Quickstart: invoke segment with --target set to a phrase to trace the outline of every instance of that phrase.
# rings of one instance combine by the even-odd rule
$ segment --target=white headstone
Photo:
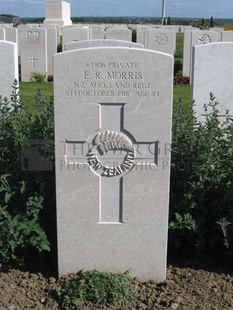
[[[48,75],[53,75],[53,55],[57,53],[57,44],[58,46],[57,39],[57,29],[55,28],[46,27],[45,29],[47,30],[47,71]]]
[[[21,60],[21,81],[30,81],[31,75],[34,72],[38,72],[42,74],[47,74],[47,30],[40,28],[22,28],[20,31],[20,38]]]
[[[221,113],[225,114],[226,110],[229,110],[231,115],[233,115],[233,89],[232,85],[233,77],[233,64],[232,60],[233,50],[233,43],[227,42],[207,44],[200,46],[194,46],[193,55],[193,68],[192,99],[195,100],[195,104],[194,108],[197,113],[198,120],[205,120],[201,115],[204,113],[203,105],[209,103],[210,99],[210,93],[213,93],[216,98],[216,101],[220,103],[218,107]]]
[[[18,53],[20,57],[21,55],[21,41],[23,42],[25,39],[25,31],[23,30],[30,28],[31,28],[33,27],[28,24],[25,25],[19,25],[17,26],[18,38]]]
[[[52,25],[53,26],[62,26],[60,27],[71,25],[72,23],[71,18],[70,20],[71,12],[70,3],[65,1],[59,1],[47,0],[46,2],[45,15],[46,17],[44,21],[44,24],[48,26]]]
[[[9,27],[5,27],[3,28],[5,31],[5,40],[11,42],[16,43],[18,42],[17,33],[17,28]],[[0,26],[0,32],[2,28],[1,27],[3,26]]]
[[[182,75],[189,76],[190,76],[191,79],[192,73],[191,71],[192,67],[192,51],[193,51],[192,47],[195,45],[204,45],[209,43],[218,42],[219,40],[219,35],[217,32],[206,30],[200,30],[198,31],[191,31],[191,34],[188,30],[187,35],[187,40],[188,42],[183,43],[186,45],[190,42],[189,48],[187,45],[187,51],[188,52],[183,55],[183,63],[185,64],[185,68],[183,66],[183,74],[185,69],[185,72],[186,73]],[[185,58],[188,57],[187,59]]]
[[[100,39],[104,39],[104,26],[96,25],[91,26],[89,27],[90,31],[90,39],[93,40]]]
[[[176,46],[176,35],[175,31],[171,30],[161,29],[148,29],[146,32],[146,39],[145,48],[162,52],[167,53],[171,55],[174,55],[175,50]]]
[[[214,28],[210,28],[210,31],[213,31],[218,33],[218,40],[220,43],[221,39],[221,35],[224,30],[224,28],[216,27],[212,27]]]
[[[222,31],[221,34],[221,41],[224,42],[233,42],[233,31]]]
[[[141,44],[131,42],[127,41],[113,40],[102,39],[104,40],[88,40],[70,43],[66,45],[65,45],[64,49],[65,51],[83,48],[102,47],[111,47],[115,46],[128,47],[140,48],[144,48],[145,47]]]
[[[6,97],[10,98],[13,89],[12,88],[13,83],[16,78],[17,82],[19,80],[18,75],[18,59],[17,46],[15,43],[4,41],[0,41],[0,77],[1,81],[0,86],[0,94],[2,97]]]
[[[62,33],[62,41],[63,49],[64,51],[64,46],[69,43],[81,41],[90,39],[89,38],[89,30],[88,28],[72,27],[64,27]]]
[[[183,73],[182,71],[183,76],[188,77],[189,77],[190,73],[190,56],[191,50],[190,52],[191,40],[191,30],[189,29],[185,29],[184,33],[183,48]]]
[[[111,28],[106,30],[106,39],[118,40],[127,41],[132,41],[132,30],[123,28]]]
[[[58,246],[59,276],[83,269],[96,269],[101,271],[122,272],[128,271],[135,276],[146,279],[164,280],[166,273],[170,159],[169,148],[171,136],[171,124],[173,73],[173,56],[142,49],[118,47],[107,47],[75,50],[58,54],[54,57],[54,76],[56,171]]]
[[[145,37],[146,31],[151,27],[147,25],[137,25],[136,36],[137,34],[137,43],[143,44],[145,47],[145,39],[146,41]]]
[[[6,39],[5,34],[5,30],[6,29],[0,28],[0,40],[5,40]]]

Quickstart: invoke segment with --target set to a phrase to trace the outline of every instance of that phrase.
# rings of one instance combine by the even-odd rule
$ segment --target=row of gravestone
[[[210,92],[214,93],[217,99],[222,105],[222,112],[227,109],[232,110],[231,96],[232,98],[231,75],[231,50],[233,42],[216,42],[209,44],[198,44],[193,47],[194,55],[192,58],[192,75],[191,79],[192,83],[192,98],[196,103],[196,108],[199,116],[202,112],[202,104],[208,102]],[[44,73],[48,72],[48,67],[46,67],[46,58],[41,43],[46,47],[46,42],[50,41],[50,48],[47,49],[50,51],[49,73],[53,75],[52,57],[55,51],[51,49],[52,35],[46,41],[46,30],[38,28],[31,28],[29,31],[26,27],[23,32],[25,39],[25,44],[21,44],[21,55],[22,80],[30,80],[31,73],[39,71]],[[5,96],[9,96],[12,84],[14,79],[18,79],[18,67],[17,48],[15,44],[1,41],[1,75],[2,79],[1,88],[1,95]],[[88,41],[82,41],[71,43],[66,45],[66,50],[69,51],[75,49],[91,48],[96,47],[109,47],[118,46],[144,49],[142,44],[116,40],[90,40]],[[192,38],[196,38],[196,42],[200,38],[200,34],[196,32],[191,34]],[[55,29],[49,29],[55,39]],[[205,38],[206,32],[201,37]],[[53,46],[54,50],[56,46],[54,42]],[[211,32],[210,36],[215,35]]]
[[[117,46],[99,47],[92,46],[54,55],[54,98],[55,120],[56,178],[58,249],[59,274],[63,275],[83,269],[95,269],[116,272],[128,271],[135,276],[146,279],[164,280],[166,275],[166,265],[170,171],[170,150],[172,115],[173,56],[166,54],[141,48]],[[227,98],[232,112],[232,80],[233,64],[231,60],[233,53],[233,43],[214,43],[194,47],[194,63],[193,78],[194,94],[201,94],[196,103],[204,104],[205,97],[204,92],[222,90],[218,99],[220,103]],[[10,84],[17,72],[16,44],[0,41],[0,68],[1,80]],[[228,83],[224,89],[223,83]],[[225,98],[227,91],[229,96]]]
[[[18,42],[18,51],[21,58],[21,75],[22,81],[30,81],[31,73],[37,71],[43,74],[52,75],[53,71],[52,64],[52,56],[57,52],[57,45],[60,40],[59,29],[55,27],[27,27],[23,26],[18,28],[18,32],[15,28],[8,27],[4,29],[0,27],[0,39],[14,42]],[[221,41],[228,42],[233,42],[233,31],[219,31],[222,29],[207,31],[194,31],[190,29],[184,31],[183,62],[183,76],[188,76],[192,77],[192,46]],[[149,49],[167,53],[173,55],[176,49],[176,40],[175,31],[172,30],[151,28],[150,26],[145,26],[139,25],[137,28],[137,43],[144,45],[144,47]],[[100,31],[102,34],[105,26],[85,27],[78,27],[71,26],[63,28],[62,32],[63,44],[63,50],[70,50],[71,46],[75,47],[75,42],[83,41],[91,39],[101,39]],[[114,39],[131,42],[131,30],[123,28],[112,28],[106,29],[109,33],[108,39]],[[73,45],[68,45],[72,42]]]

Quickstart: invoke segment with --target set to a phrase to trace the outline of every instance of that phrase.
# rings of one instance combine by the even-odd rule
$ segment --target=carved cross
[[[65,155],[65,161],[66,165],[74,165],[82,163],[90,168],[99,178],[99,223],[108,224],[119,224],[124,222],[123,209],[123,181],[124,175],[128,173],[134,168],[140,165],[142,170],[144,165],[146,170],[149,164],[155,170],[158,162],[158,141],[154,142],[136,142],[133,136],[124,129],[124,104],[99,104],[100,110],[100,129],[89,137],[86,141],[75,141],[65,140]],[[77,150],[80,153],[77,155]]]
[[[35,58],[35,54],[32,54],[32,55],[31,59],[28,60],[32,62],[32,69],[35,70],[36,68],[36,62],[39,60]]]

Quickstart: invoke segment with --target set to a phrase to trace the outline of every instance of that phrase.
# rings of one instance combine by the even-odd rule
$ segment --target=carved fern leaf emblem
[[[129,138],[125,135],[124,134],[112,131],[104,131],[106,132],[98,133],[93,140],[93,144],[97,146],[97,149],[101,156],[102,155],[103,155],[110,151],[115,150],[121,150],[134,152],[134,148],[133,144]]]

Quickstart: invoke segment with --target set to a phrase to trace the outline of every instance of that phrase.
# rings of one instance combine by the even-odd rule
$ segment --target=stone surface
[[[220,104],[218,107],[221,113],[225,114],[227,108],[229,110],[231,115],[233,115],[233,93],[232,89],[233,71],[233,64],[232,60],[233,50],[233,43],[229,42],[218,42],[194,47],[193,62],[193,76],[192,95],[192,99],[195,100],[195,104],[194,108],[197,113],[198,120],[203,120],[202,114],[204,113],[203,107],[204,103],[208,103],[210,100],[210,91],[215,95],[216,99]]]
[[[57,44],[58,46],[57,37],[57,29],[55,28],[46,27],[47,35],[47,74],[49,75],[53,75],[53,55],[57,53]]]
[[[100,47],[64,52],[54,56],[54,86],[56,167],[58,250],[59,276],[83,269],[96,269],[104,271],[121,272],[129,271],[132,275],[145,279],[165,280],[166,266],[169,192],[171,121],[173,76],[173,56],[148,50],[123,47]]]
[[[0,29],[0,40],[5,40],[5,29],[1,28]]]
[[[190,56],[191,50],[190,52],[191,38],[191,31],[190,29],[186,29],[184,32],[183,50],[183,67],[182,72],[183,76],[188,77],[189,77],[190,71]]]
[[[150,29],[150,26],[146,25],[137,25],[137,29],[136,31],[137,37],[136,41],[138,42],[136,43],[143,44],[145,47],[145,35],[147,30]]]
[[[65,1],[59,1],[47,0],[46,3],[45,13],[45,17],[44,24],[48,26],[50,25],[55,26],[59,26],[63,27],[69,25],[73,24],[72,23],[71,18],[70,20],[71,12],[70,3]]]
[[[218,40],[216,40],[220,42],[221,40],[221,35],[224,30],[224,28],[216,27],[212,27],[214,28],[210,28],[210,31],[213,31],[218,33]]]
[[[17,46],[15,43],[4,41],[0,41],[0,77],[1,81],[0,86],[0,95],[3,97],[7,97],[9,98],[12,92],[12,86],[15,79],[19,80],[18,75],[18,59]]]
[[[42,74],[47,74],[47,30],[40,28],[20,28],[20,40],[21,62],[21,81],[30,81],[30,79],[32,72],[38,72]]]
[[[218,32],[206,30],[197,30],[199,31],[194,31],[188,32],[190,31],[185,32],[184,39],[184,48],[183,61],[184,65],[183,70],[183,75],[186,76],[190,76],[190,80],[191,80],[192,74],[191,70],[192,66],[192,51],[193,51],[192,47],[195,45],[203,45],[209,43],[218,42],[219,40],[219,36]]]
[[[70,43],[75,42],[86,40],[90,39],[89,38],[89,31],[88,27],[83,28],[79,27],[64,27],[62,31],[62,38],[63,52],[65,48],[64,47],[65,45]]]
[[[128,29],[124,29],[123,27],[121,28],[111,28],[106,30],[106,39],[120,40],[125,41],[132,41],[132,30]]]
[[[130,47],[139,48],[143,48],[145,47],[141,44],[131,42],[127,41],[113,40],[102,39],[104,40],[92,40],[86,41],[88,40],[83,41],[75,42],[67,44],[64,48],[65,51],[83,48],[99,47],[110,46],[115,46]]]
[[[226,42],[233,42],[233,31],[222,31],[221,34],[221,40],[219,41]]]
[[[192,31],[191,36],[190,55],[190,70],[189,74],[190,78],[190,84],[192,84],[192,64],[193,50],[193,46],[200,45],[204,45],[209,43],[218,42],[219,40],[219,32],[209,31],[199,30],[201,31]]]
[[[104,33],[105,27],[100,25],[94,25],[89,27],[90,33],[90,39],[93,40],[100,39],[104,39]]]
[[[4,28],[5,32],[5,40],[10,42],[17,43],[18,41],[17,32],[17,28],[10,27],[6,27]]]
[[[145,48],[162,52],[167,53],[171,55],[174,55],[175,50],[176,46],[176,35],[175,31],[171,30],[161,29],[148,29],[146,32],[146,37]]]

